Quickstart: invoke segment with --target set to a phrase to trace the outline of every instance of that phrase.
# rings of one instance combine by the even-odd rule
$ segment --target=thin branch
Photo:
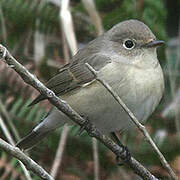
[[[170,49],[167,48],[166,50],[167,64],[169,78],[171,94],[171,98],[174,99],[175,99],[176,93],[175,91],[176,87],[175,82],[176,84],[176,76],[178,64],[179,59],[178,61],[178,58],[175,62],[175,69],[172,69],[172,66],[170,54]],[[178,115],[178,111],[175,107],[174,111],[175,116],[174,121],[175,119],[175,125],[177,133],[180,132],[180,124]],[[177,49],[179,49],[179,46],[177,46]],[[173,74],[173,73],[175,73],[174,77]],[[177,55],[179,54],[177,51]]]
[[[51,168],[51,173],[50,173],[53,178],[56,178],[57,174],[61,164],[62,160],[63,154],[65,147],[67,139],[68,131],[69,133],[69,128],[67,124],[65,124],[63,130],[61,134],[61,136],[57,150],[56,155],[54,160],[52,170]]]
[[[36,30],[34,33],[34,60],[37,66],[38,65],[42,62],[42,58],[43,59],[45,55],[45,45],[46,47],[45,39],[45,35],[42,33],[37,29]],[[39,22],[37,18],[36,23],[37,25]]]
[[[68,41],[67,43],[64,31],[62,31],[62,37],[63,49],[64,63],[64,64],[68,64],[70,59],[70,54],[68,50],[68,43],[67,45]],[[71,51],[71,54],[73,54],[73,51]],[[77,49],[76,50],[77,52]]]
[[[1,116],[0,117],[0,126],[4,134],[8,141],[9,142],[13,145],[15,145],[15,143],[13,139],[10,134],[10,133],[7,128]]]
[[[104,29],[103,28],[101,19],[99,14],[97,10],[96,11],[96,7],[94,1],[95,0],[82,0],[83,3],[92,21],[92,22],[94,25],[96,29],[97,35],[100,35],[104,33]]]
[[[7,41],[7,34],[5,22],[4,16],[1,4],[0,5],[0,15],[1,25],[2,33],[2,37],[5,44]]]
[[[15,145],[15,143],[13,139],[10,134],[10,133],[7,128],[1,116],[0,117],[0,126],[2,129],[8,141],[13,145]],[[18,161],[20,164],[24,172],[25,176],[27,180],[32,180],[32,179],[29,172],[28,171],[24,165],[21,161]]]
[[[161,113],[163,117],[166,117],[172,114],[175,114],[174,111],[177,111],[178,115],[180,112],[180,86],[179,89],[178,89],[174,98],[170,104],[169,103],[165,109],[163,109],[162,113]],[[180,116],[178,116],[179,117],[180,119]]]
[[[44,96],[55,106],[62,112],[65,114],[76,123],[80,125],[80,126],[84,126],[85,129],[91,137],[95,137],[97,139],[113,152],[115,155],[122,159],[123,162],[128,166],[138,175],[143,179],[146,180],[156,180],[158,179],[154,176],[144,167],[136,160],[132,157],[127,162],[126,157],[126,153],[123,148],[119,146],[115,143],[111,139],[100,132],[93,124],[89,123],[87,124],[86,120],[84,119],[75,111],[63,100],[62,100],[55,95],[55,93],[47,88],[33,75],[23,66],[18,62],[16,60],[7,50],[6,48],[1,45],[0,46],[0,59],[4,60],[7,64],[17,72],[25,82],[29,84],[35,88]],[[28,166],[28,161],[27,164]]]
[[[178,79],[177,80],[178,76],[178,69],[180,61],[180,21],[179,19],[178,26],[178,37],[176,38],[177,40],[177,45],[176,43],[177,51],[176,49],[177,55],[177,59],[175,61],[175,65],[174,63],[172,67],[171,57],[169,56],[173,56],[171,52],[172,47],[171,49],[170,45],[171,47],[170,43],[169,46],[166,50],[167,64],[167,68],[169,73],[168,76],[169,74],[170,88],[171,92],[171,96],[173,100],[176,98],[176,83]],[[175,125],[177,133],[179,133],[180,131],[180,123],[179,112],[178,108],[174,108],[174,112],[175,118],[174,117],[175,123]],[[173,49],[174,51],[174,48]]]
[[[14,135],[17,141],[21,140],[20,139],[19,133],[18,132],[16,128],[12,122],[8,113],[6,109],[1,100],[0,98],[0,111],[5,118]]]
[[[28,169],[35,173],[37,175],[42,179],[47,180],[53,180],[53,178],[40,166],[30,158],[26,155],[18,148],[9,144],[2,139],[0,137],[0,147],[6,152],[14,157],[15,157],[21,161],[27,168]]]
[[[93,153],[94,167],[94,178],[95,180],[99,180],[99,163],[98,148],[97,139],[93,138],[92,137],[93,149]]]
[[[175,68],[176,66],[176,70],[175,73],[177,74],[178,73],[178,69],[180,62],[180,20],[179,18],[178,29],[178,37],[179,43],[177,47],[177,58],[176,63],[177,61]],[[177,132],[180,133],[180,110],[176,108],[175,111],[175,119]],[[176,77],[177,79],[177,76]],[[175,98],[175,95],[174,96]]]
[[[69,9],[69,0],[62,0],[61,3],[61,8],[60,13],[59,15],[63,31],[65,34],[65,36],[67,40],[68,44],[73,55],[77,52],[77,45],[76,38],[75,36],[73,23],[72,16]]]
[[[153,141],[146,129],[145,126],[142,125],[130,110],[117,94],[117,93],[113,91],[113,90],[105,81],[98,77],[98,74],[87,62],[86,65],[91,72],[95,75],[97,81],[99,81],[110,93],[114,98],[121,106],[127,113],[133,122],[144,135],[149,143],[150,143],[153,149],[157,154],[160,159],[161,162],[166,169],[169,173],[172,179],[177,179],[176,175],[175,174],[168,163],[165,158],[156,145]]]

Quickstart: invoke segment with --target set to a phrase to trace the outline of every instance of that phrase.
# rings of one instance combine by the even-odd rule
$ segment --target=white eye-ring
[[[126,39],[123,43],[123,47],[129,50],[133,49],[135,46],[135,45],[134,41],[130,39]]]

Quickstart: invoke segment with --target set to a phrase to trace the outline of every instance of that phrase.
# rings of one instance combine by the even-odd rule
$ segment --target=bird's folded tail
[[[51,132],[59,127],[63,126],[66,122],[67,124],[67,117],[65,115],[55,108],[54,109],[54,110],[47,115],[42,122],[35,127],[32,131],[31,133],[30,133],[16,144],[16,146],[23,150],[32,148],[32,147],[38,143]]]
[[[16,146],[23,150],[29,149],[33,147],[38,143],[45,137],[46,137],[49,132],[37,132],[33,130],[31,132],[17,143]]]

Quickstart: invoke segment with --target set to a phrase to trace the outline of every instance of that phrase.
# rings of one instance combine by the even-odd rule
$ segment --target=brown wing
[[[75,56],[75,60],[64,68],[55,76],[47,82],[46,86],[52,90],[53,90],[54,93],[59,96],[64,94],[72,90],[80,87],[84,84],[90,82],[95,78],[91,71],[87,68],[85,64],[86,62],[90,64],[91,66],[97,70],[99,70],[107,64],[110,63],[110,58],[105,56],[101,54],[96,53],[87,58],[81,59],[81,61],[78,60],[78,56],[81,54],[77,54],[77,56]],[[39,95],[29,106],[33,105],[45,99],[46,99],[43,95]]]

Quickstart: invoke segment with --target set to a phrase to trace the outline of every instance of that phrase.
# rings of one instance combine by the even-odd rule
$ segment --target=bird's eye
[[[134,41],[133,41],[129,39],[125,40],[123,44],[124,48],[128,49],[129,50],[133,49],[135,46],[135,45]]]

